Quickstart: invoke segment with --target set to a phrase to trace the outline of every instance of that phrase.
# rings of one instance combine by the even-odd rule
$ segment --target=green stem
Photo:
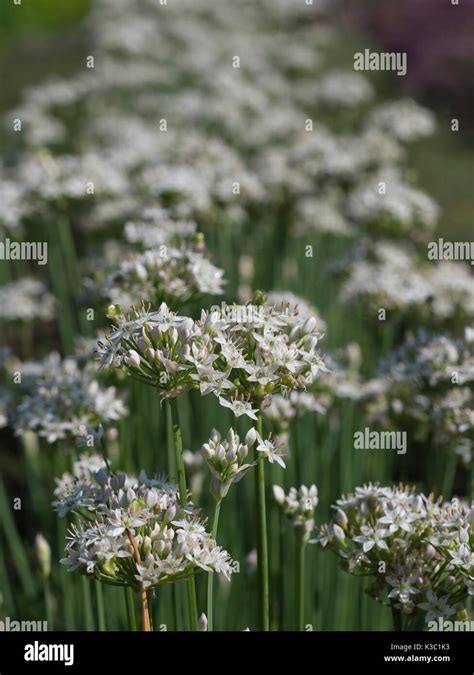
[[[451,454],[448,459],[447,464],[445,471],[444,476],[442,487],[442,494],[445,500],[450,500],[455,478],[458,461],[458,456],[451,450]]]
[[[81,578],[84,610],[86,631],[93,631],[94,629],[93,615],[91,593],[89,579],[84,576]]]
[[[171,404],[167,401],[165,405],[166,423],[167,458],[168,470],[168,476],[170,480],[174,480],[176,472],[173,433],[173,425]],[[172,590],[173,600],[173,606],[175,622],[175,631],[182,631],[181,604],[181,597],[180,590],[177,584],[173,584]]]
[[[98,631],[103,632],[106,630],[105,609],[104,604],[102,583],[96,580],[95,585],[96,604],[97,614]]]
[[[133,590],[132,588],[127,586],[124,590],[125,592],[125,598],[127,611],[128,625],[130,631],[135,632],[137,631],[137,627],[135,609]]]
[[[166,428],[167,450],[168,476],[171,481],[174,478],[176,470],[175,463],[174,440],[173,439],[173,422],[171,405],[168,400],[165,405],[166,419]]]
[[[258,567],[258,586],[259,608],[259,617],[260,629],[264,631],[269,631],[269,590],[268,557],[267,526],[266,517],[265,482],[265,473],[264,462],[259,460],[259,454],[255,447],[254,455],[257,462],[255,474],[255,489],[257,513],[257,545]],[[261,415],[259,415],[257,422],[257,430],[261,437],[263,437],[263,428]]]
[[[469,490],[471,510],[474,500],[474,457],[471,457],[470,470],[470,483]],[[469,604],[471,616],[472,620],[474,617],[474,598],[471,596],[469,599]]]
[[[45,577],[43,582],[44,598],[46,614],[47,626],[48,631],[54,631],[53,620],[53,614],[51,598],[51,592],[49,578]]]
[[[299,429],[300,419],[301,418],[297,417],[293,422],[292,428],[293,436],[293,443],[291,448],[293,457],[293,464],[295,472],[295,481],[297,485],[301,485],[302,480],[301,475],[301,461],[300,452],[299,433]]]
[[[402,616],[401,611],[397,609],[392,605],[391,609],[392,613],[393,627],[395,631],[399,631],[399,632],[403,630]]]
[[[181,431],[179,421],[179,412],[176,398],[172,398],[171,403],[167,402],[167,405],[171,405],[171,417],[168,416],[172,423],[174,446],[179,488],[180,500],[183,505],[187,504],[188,497],[186,483],[185,469],[183,457],[183,448]],[[198,615],[195,582],[194,577],[187,581],[187,589],[190,627],[192,631],[198,631]]]
[[[297,567],[296,571],[297,607],[296,618],[297,616],[297,631],[304,631],[304,609],[305,587],[305,556],[306,542],[302,541],[298,538],[296,545],[296,553]]]
[[[207,630],[212,632],[213,628],[213,574],[211,571],[207,576],[207,615],[208,625]],[[218,524],[221,505],[221,499],[215,502],[211,533],[213,538],[216,539],[217,535]]]

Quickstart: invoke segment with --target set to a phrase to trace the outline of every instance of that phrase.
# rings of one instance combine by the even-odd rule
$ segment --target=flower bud
[[[261,306],[265,304],[267,301],[267,296],[260,290],[256,290],[254,293],[252,300],[252,303],[257,306]]]
[[[338,524],[344,529],[347,527],[348,521],[347,515],[345,513],[342,509],[338,508],[336,511],[335,519]]]
[[[206,616],[203,612],[199,617],[198,622],[198,631],[201,632],[206,632],[208,627],[208,621]]]
[[[45,579],[49,577],[51,570],[51,550],[49,544],[41,533],[36,535],[35,542],[36,551],[39,563],[41,574],[41,576]]]
[[[148,348],[146,351],[146,356],[149,362],[153,362],[155,358],[156,354],[156,351],[152,348]]]
[[[274,497],[277,503],[281,505],[284,503],[285,499],[285,493],[282,487],[278,486],[279,485],[274,485],[273,487],[273,491]]]
[[[160,557],[162,555],[165,549],[165,543],[163,540],[159,540],[156,544],[155,549],[156,547],[156,551]]]
[[[106,313],[107,318],[112,319],[122,314],[122,312],[121,308],[119,304],[112,304],[108,306]]]
[[[343,543],[345,540],[345,535],[343,530],[338,524],[334,524],[333,527],[333,533],[334,537],[338,542]]]
[[[175,519],[176,515],[176,506],[174,505],[170,505],[166,511],[165,516],[165,520],[167,523],[171,522]]]
[[[178,332],[176,328],[174,327],[172,327],[169,331],[168,333],[171,345],[173,345],[174,346],[178,340]]]
[[[434,547],[430,544],[426,544],[424,553],[427,560],[430,560],[434,558],[436,554],[436,551]]]
[[[214,455],[214,450],[210,447],[208,443],[204,443],[201,449],[201,452],[203,456],[206,461],[211,459]]]
[[[181,337],[181,338],[185,340],[189,338],[192,332],[193,326],[193,320],[190,318],[186,318],[181,324],[178,330]]]
[[[295,325],[290,332],[289,337],[290,341],[294,341],[298,340],[301,336],[301,328],[299,325]]]
[[[226,460],[231,464],[235,462],[237,458],[237,454],[235,450],[233,448],[229,448],[226,453]]]
[[[241,444],[238,449],[237,454],[239,460],[242,461],[247,457],[248,453],[248,449],[247,445],[243,444]]]
[[[134,350],[132,349],[127,352],[127,353],[124,358],[124,360],[127,366],[132,367],[138,368],[140,365],[140,357],[138,353]]]
[[[312,333],[316,330],[317,326],[317,321],[315,317],[311,316],[312,317],[308,317],[304,323],[302,329],[303,334],[308,334]]]
[[[219,443],[221,439],[221,435],[219,431],[214,428],[211,431],[210,438],[215,444]]]
[[[318,343],[318,339],[316,335],[309,335],[306,340],[305,344],[306,350],[311,351],[316,348]]]
[[[257,434],[256,430],[253,426],[247,433],[245,437],[245,445],[249,448],[251,448],[254,444],[257,438]]]
[[[152,542],[150,537],[146,536],[144,539],[143,544],[143,550],[145,554],[146,555],[150,554],[152,549]]]
[[[158,496],[156,492],[152,490],[150,490],[147,495],[146,502],[148,508],[151,509],[157,504],[158,500]]]
[[[232,448],[236,447],[237,443],[238,443],[239,439],[235,432],[232,428],[230,428],[227,434],[227,440],[230,448]]]

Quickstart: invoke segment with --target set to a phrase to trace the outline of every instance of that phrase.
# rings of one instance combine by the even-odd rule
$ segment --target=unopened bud
[[[140,365],[140,357],[138,353],[134,350],[132,349],[127,352],[127,353],[124,358],[125,363],[130,367],[133,367],[138,368]]]
[[[108,306],[106,313],[107,318],[113,319],[114,318],[121,315],[122,311],[120,305],[116,304],[112,304]]]
[[[208,445],[210,444],[204,443],[201,449],[201,452],[205,460],[209,460],[210,459],[214,456],[214,452],[210,446]]]
[[[312,317],[308,317],[304,323],[302,329],[303,334],[309,334],[314,332],[317,326],[317,321],[315,317],[311,316]]]
[[[50,574],[51,570],[51,550],[49,544],[41,533],[36,535],[35,542],[36,551],[39,563],[41,574],[44,579],[48,578]]]
[[[282,487],[277,485],[273,485],[273,491],[274,497],[277,503],[281,505],[284,503],[285,499],[285,493]]]
[[[339,525],[335,524],[333,526],[333,533],[334,537],[338,542],[343,543],[345,540],[345,535],[343,530]]]
[[[345,513],[342,509],[338,508],[336,512],[335,519],[338,524],[344,529],[346,528],[348,523],[348,519]]]
[[[176,507],[175,505],[171,505],[171,507],[170,505],[166,511],[165,516],[166,523],[167,522],[171,522],[175,519],[176,515]]]
[[[257,438],[257,434],[256,430],[253,426],[247,433],[245,439],[245,443],[248,448],[251,448],[254,444]]]

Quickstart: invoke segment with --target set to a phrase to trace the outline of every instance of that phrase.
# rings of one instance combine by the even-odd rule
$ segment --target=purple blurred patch
[[[464,105],[472,103],[474,96],[474,0],[459,0],[460,5],[452,5],[450,0],[369,0],[365,2],[358,0],[347,0],[347,5],[353,15],[363,22],[383,46],[390,50],[405,51],[408,55],[408,71],[405,83],[411,88],[422,89],[427,93],[450,97],[455,105],[462,101]]]

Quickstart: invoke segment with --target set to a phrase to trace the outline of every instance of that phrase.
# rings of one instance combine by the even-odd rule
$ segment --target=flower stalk
[[[170,408],[167,414],[167,418],[172,424],[175,459],[178,477],[178,483],[180,499],[183,503],[187,503],[187,492],[185,470],[181,429],[179,422],[179,412],[176,397],[165,403]],[[193,632],[198,630],[198,614],[195,583],[194,577],[187,581],[187,590],[190,628]]]
[[[96,605],[97,615],[97,619],[98,631],[103,632],[106,630],[105,609],[104,604],[102,583],[96,580],[95,585]]]
[[[296,603],[297,601],[296,610],[296,625],[298,631],[304,631],[304,611],[305,589],[305,564],[306,540],[298,538],[296,542]]]
[[[125,598],[127,613],[128,627],[130,632],[136,632],[137,630],[134,602],[133,592],[132,588],[129,586],[124,588]]]
[[[258,449],[254,449],[256,465],[255,478],[255,488],[257,516],[257,525],[258,585],[259,607],[259,622],[261,630],[265,631],[269,631],[269,580],[268,557],[267,525],[266,510],[265,485],[265,471],[264,462],[258,461]],[[263,435],[263,427],[261,415],[259,414],[257,420],[257,430],[261,438]]]
[[[213,631],[213,583],[214,581],[212,572],[207,575],[207,631]],[[215,539],[217,536],[218,524],[222,500],[217,500],[215,503],[213,516],[211,534]]]
[[[140,583],[140,598],[142,613],[142,624],[144,632],[151,632],[151,625],[149,608],[147,591],[146,590],[143,583]],[[129,529],[126,532],[133,550],[133,556],[137,565],[141,565],[141,556],[135,539]]]

